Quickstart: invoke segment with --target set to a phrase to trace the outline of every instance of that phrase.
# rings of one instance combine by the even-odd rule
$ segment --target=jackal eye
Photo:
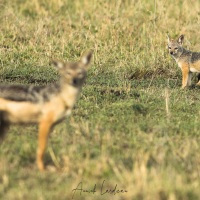
[[[178,50],[177,46],[175,49],[176,50]]]
[[[83,78],[82,77],[84,76],[84,72],[85,71],[81,70],[77,72],[77,77]]]
[[[71,72],[65,72],[65,75],[70,76],[72,75]]]
[[[168,46],[169,49],[172,49],[170,48],[172,47]]]
[[[77,76],[79,78],[83,78],[83,73],[78,73]]]

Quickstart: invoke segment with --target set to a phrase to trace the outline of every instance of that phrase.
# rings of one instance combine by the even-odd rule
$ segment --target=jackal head
[[[82,86],[86,77],[86,75],[89,63],[90,63],[92,55],[92,54],[91,50],[90,52],[82,57],[79,61],[71,63],[65,63],[61,61],[53,61],[54,66],[57,68],[61,76],[61,84],[66,84],[79,88]]]
[[[184,39],[184,35],[182,35],[177,39],[179,40],[170,39],[169,35],[168,38],[168,48],[170,55],[171,55],[176,58],[177,57],[178,57],[182,54],[183,50],[183,47],[182,47]]]

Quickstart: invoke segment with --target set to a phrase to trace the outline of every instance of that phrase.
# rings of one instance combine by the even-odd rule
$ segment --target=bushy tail
[[[5,112],[1,111],[0,112],[0,141],[2,141],[5,135],[5,134],[9,127],[9,123],[5,120]]]

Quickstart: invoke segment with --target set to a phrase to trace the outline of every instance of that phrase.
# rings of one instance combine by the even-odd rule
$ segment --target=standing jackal
[[[3,138],[4,134],[7,130],[10,124],[10,123],[27,124],[32,123],[39,124],[39,132],[37,156],[37,165],[40,170],[44,170],[43,157],[47,141],[48,136],[51,128],[65,117],[70,114],[83,85],[85,78],[86,78],[87,68],[90,62],[92,55],[91,51],[89,53],[81,58],[80,61],[73,63],[65,63],[58,61],[53,61],[53,63],[60,73],[60,81],[54,84],[46,86],[36,86],[32,85],[28,86],[21,85],[0,85],[0,137]]]
[[[182,45],[183,45],[184,35],[182,35],[176,40],[170,39],[168,35],[168,47],[170,55],[175,59],[181,69],[182,73],[182,88],[184,88],[191,85],[192,72],[200,72],[200,52],[194,52],[184,49]],[[196,84],[199,85],[200,85],[200,81]]]

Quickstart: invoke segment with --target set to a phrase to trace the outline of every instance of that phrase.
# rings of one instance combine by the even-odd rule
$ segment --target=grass
[[[37,126],[24,127],[18,126],[12,126],[5,140],[0,146],[0,199],[37,199],[41,200],[52,199],[89,199],[102,200],[108,199],[125,200],[134,199],[184,200],[199,199],[200,193],[200,125],[199,120],[200,114],[199,87],[180,90],[181,74],[175,62],[168,54],[166,47],[166,35],[167,31],[173,37],[177,37],[181,34],[185,34],[185,41],[184,46],[196,52],[200,49],[199,37],[199,1],[190,0],[166,1],[144,1],[128,0],[123,1],[87,0],[72,1],[54,0],[35,0],[31,1],[23,0],[1,0],[0,5],[0,77],[1,83],[34,84],[42,85],[58,80],[58,75],[54,68],[49,65],[50,60],[54,58],[73,61],[78,59],[80,55],[89,49],[94,51],[93,61],[89,71],[86,84],[71,116],[62,123],[56,126],[49,138],[48,146],[45,156],[45,162],[48,167],[46,172],[40,173],[36,167],[35,160],[35,154],[37,146]],[[108,191],[115,189],[117,183],[117,188],[126,192],[114,194]],[[77,187],[81,187],[82,182],[82,188],[91,192],[72,191]],[[50,167],[56,165],[56,170]],[[193,83],[197,80],[194,76]]]

